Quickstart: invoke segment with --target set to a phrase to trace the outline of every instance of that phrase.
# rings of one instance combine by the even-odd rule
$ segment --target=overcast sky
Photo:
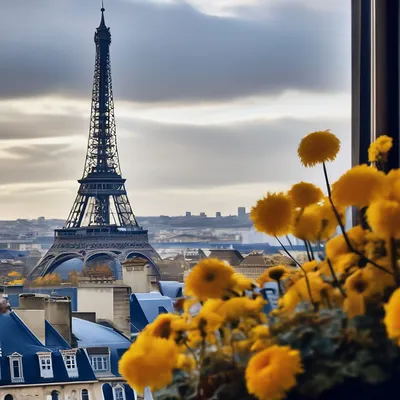
[[[107,0],[105,16],[112,35],[111,55],[117,131],[121,165],[132,206],[136,215],[182,215],[184,211],[235,214],[238,206],[251,207],[267,190],[281,190],[300,180],[308,180],[323,185],[322,170],[302,168],[296,156],[297,146],[302,136],[311,131],[329,128],[341,138],[344,147],[337,162],[328,167],[333,180],[350,166],[350,6],[347,0]],[[82,176],[88,131],[95,48],[92,35],[100,20],[99,0],[12,0],[3,7],[0,17],[0,219],[48,217],[66,218],[78,188],[76,180]]]

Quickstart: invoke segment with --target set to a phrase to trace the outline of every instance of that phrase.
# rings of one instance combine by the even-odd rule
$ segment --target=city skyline
[[[232,214],[240,203],[248,209],[268,190],[284,190],[299,179],[324,184],[320,169],[304,170],[296,157],[296,146],[301,137],[309,131],[329,128],[341,138],[348,150],[328,169],[333,180],[350,165],[350,8],[345,1],[326,1],[322,7],[318,1],[284,0],[277,6],[271,1],[196,1],[188,3],[181,1],[116,1],[106,5],[106,22],[111,28],[113,43],[111,51],[118,140],[122,169],[133,209],[137,215],[182,215],[185,211]],[[98,1],[60,3],[43,0],[34,5],[27,1],[11,4],[5,10],[4,36],[0,49],[5,56],[2,73],[4,84],[0,93],[0,153],[3,171],[0,181],[0,219],[47,217],[65,219],[78,187],[76,178],[81,176],[88,132],[93,63],[93,28],[98,25]],[[22,23],[13,27],[10,23],[18,14]],[[24,14],[19,13],[21,4],[25,5]],[[347,56],[348,65],[340,61]]]

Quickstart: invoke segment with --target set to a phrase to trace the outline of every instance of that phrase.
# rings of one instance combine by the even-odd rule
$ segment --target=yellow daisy
[[[294,350],[287,346],[280,346],[274,345],[254,355],[250,360],[246,369],[245,375],[247,387],[250,394],[254,395],[259,400],[279,400],[286,398],[286,393],[296,385],[296,376],[304,371],[303,370],[300,353],[296,350]]]
[[[340,140],[328,130],[324,131],[317,131],[309,134],[302,139],[298,148],[298,155],[303,165],[307,167],[316,165],[316,164],[334,160],[336,157],[340,149]]]
[[[290,233],[292,218],[292,214],[293,204],[291,199],[287,194],[280,192],[282,193],[268,193],[267,196],[257,202],[256,206],[252,208],[250,216],[257,230],[272,236],[282,236]]]
[[[225,294],[226,290],[232,287],[234,283],[232,277],[235,272],[233,268],[222,261],[215,259],[203,259],[192,269],[185,283],[185,290],[188,295],[192,295],[201,300],[205,300],[209,298],[221,298]]]
[[[292,186],[289,192],[289,196],[290,196],[293,202],[293,206],[297,208],[304,208],[310,205],[317,203],[322,200],[324,196],[322,190],[313,184],[306,182],[301,182]]]

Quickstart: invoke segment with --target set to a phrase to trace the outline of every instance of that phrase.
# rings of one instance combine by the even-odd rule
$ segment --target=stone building
[[[262,252],[253,252],[245,257],[235,269],[244,275],[249,278],[256,279],[268,268],[275,266],[282,265],[286,265],[289,267],[295,268],[295,264],[289,257],[279,254],[265,254]]]

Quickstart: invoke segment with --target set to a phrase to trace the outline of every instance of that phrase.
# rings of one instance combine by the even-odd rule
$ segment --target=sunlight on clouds
[[[21,182],[8,184],[4,184],[0,185],[0,197],[6,197],[11,196],[17,194],[24,194],[30,195],[36,191],[45,192],[49,190],[60,191],[69,191],[77,186],[77,182],[64,180],[65,181],[45,182]]]
[[[311,119],[327,117],[332,118],[349,118],[351,110],[351,97],[349,93],[317,93],[293,91],[288,91],[279,96],[246,98],[230,102],[208,103],[200,103],[196,105],[170,104],[149,105],[120,101],[116,101],[116,117],[118,126],[118,118],[140,119],[164,123],[203,125],[229,123],[260,119],[273,119],[287,117],[305,119]],[[43,97],[34,99],[20,99],[0,102],[0,116],[7,108],[12,109],[14,113],[42,115],[76,115],[83,116],[89,120],[86,100],[61,98],[57,97]]]

